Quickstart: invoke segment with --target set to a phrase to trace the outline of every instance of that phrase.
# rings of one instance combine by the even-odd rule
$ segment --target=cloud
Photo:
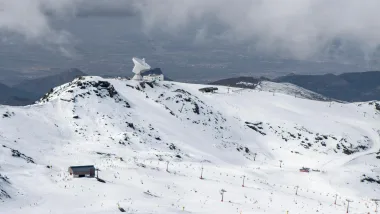
[[[0,0],[0,37],[6,37],[5,41],[12,40],[15,36],[22,36],[23,40],[28,43],[39,44],[47,49],[51,49],[53,48],[60,51],[65,56],[73,56],[69,52],[69,46],[74,42],[72,35],[68,32],[64,30],[56,29],[51,25],[50,20],[45,12],[48,10],[53,11],[56,16],[66,16],[68,11],[73,11],[76,4],[80,1],[74,0],[16,0]]]
[[[137,12],[133,6],[133,0],[85,0],[78,4],[77,6],[77,10],[75,15],[78,17],[86,17],[97,16],[97,17],[101,16],[112,17],[116,16],[120,17],[127,16],[135,16]]]
[[[65,43],[68,35],[67,33],[54,30],[51,27],[49,21],[42,10],[47,9],[58,12],[64,11],[70,5],[74,5],[75,1],[71,0],[25,0],[21,1],[7,0],[0,0],[0,30],[3,32],[17,33],[23,36],[29,41],[45,40],[51,43]]]
[[[225,41],[232,43],[244,43],[260,53],[273,54],[300,59],[306,59],[324,56],[347,56],[354,52],[364,54],[369,58],[378,51],[378,47],[380,43],[380,22],[376,22],[380,0],[333,0],[205,0],[21,0],[0,0],[0,31],[15,33],[24,37],[27,41],[52,44],[62,46],[71,42],[73,35],[64,30],[55,28],[49,21],[51,16],[57,16],[63,18],[78,16],[132,16],[137,15],[142,18],[142,29],[148,33],[159,31],[173,35],[188,32],[193,35],[196,43],[208,42],[212,40]]]
[[[184,30],[192,24],[197,23],[201,29],[207,29],[207,26],[218,25],[223,29],[216,35],[210,35],[221,39],[225,39],[231,42],[246,42],[254,46],[256,50],[268,53],[277,53],[302,59],[316,56],[320,54],[340,53],[354,49],[368,53],[376,51],[380,43],[380,23],[376,21],[380,1],[376,0],[359,1],[355,0],[236,0],[164,0],[160,1],[154,0],[141,1],[137,6],[142,13],[144,27],[149,30],[159,30],[172,32]],[[202,30],[202,38],[205,36]]]

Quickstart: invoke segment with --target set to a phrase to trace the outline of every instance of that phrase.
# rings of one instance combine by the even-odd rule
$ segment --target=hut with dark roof
[[[70,166],[68,169],[68,173],[69,171],[70,175],[73,175],[73,177],[95,177],[95,167],[92,165],[85,165],[83,166]]]
[[[216,87],[206,87],[204,88],[200,88],[199,91],[205,93],[215,93],[216,90],[217,92],[218,88]]]

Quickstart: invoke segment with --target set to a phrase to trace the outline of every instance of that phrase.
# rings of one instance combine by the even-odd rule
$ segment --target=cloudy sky
[[[250,41],[259,51],[268,52],[282,52],[296,58],[308,58],[327,50],[329,46],[334,45],[344,49],[346,44],[353,45],[369,54],[376,49],[380,42],[380,23],[376,19],[380,5],[380,0],[333,0],[212,0],[59,0],[0,0],[0,31],[22,35],[29,42],[60,44],[68,43],[72,35],[64,29],[56,29],[50,23],[48,14],[53,14],[63,19],[69,19],[81,13],[106,14],[126,14],[142,16],[142,30],[147,33],[156,29],[164,30],[169,34],[174,35],[179,31],[190,27],[197,32],[195,39],[221,39],[231,42]],[[209,29],[217,25],[220,29],[217,34],[208,34]]]
[[[88,36],[83,33],[86,28],[94,35],[99,26],[110,35],[115,31],[115,27],[108,24],[113,23],[120,25],[117,31],[120,37],[124,36],[123,31],[137,31],[154,40],[160,46],[185,35],[191,38],[186,43],[198,45],[198,52],[191,53],[190,49],[178,50],[186,52],[182,57],[187,58],[189,53],[195,56],[207,51],[210,57],[218,56],[210,52],[217,47],[209,44],[228,44],[235,47],[234,51],[239,55],[239,48],[244,47],[259,55],[282,57],[284,59],[319,62],[327,60],[342,63],[352,63],[353,59],[365,62],[378,59],[380,39],[380,24],[377,20],[377,16],[380,5],[380,0],[224,0],[0,0],[0,43],[7,44],[6,48],[12,49],[11,38],[16,37],[19,47],[13,49],[14,55],[11,60],[27,58],[27,52],[22,56],[17,55],[22,44],[39,46],[59,54],[65,58],[74,58],[81,54],[80,49],[92,53],[105,48],[96,46],[99,42],[88,43]],[[211,65],[199,65],[225,68],[224,61],[228,60],[233,61],[231,54]],[[99,17],[121,17],[118,21],[95,24]],[[127,17],[132,17],[136,22],[133,29],[122,22]],[[165,58],[160,58],[160,54],[152,57],[158,60],[167,60],[174,56],[179,56],[177,52],[172,52]],[[78,26],[78,19],[91,19],[91,30],[86,21],[81,21],[87,26]],[[102,60],[104,56],[97,58],[89,56],[82,61],[93,62]],[[261,64],[254,70],[280,70],[284,67],[279,67],[264,69]],[[346,68],[333,68],[325,72],[342,72]],[[120,46],[117,42],[125,42],[120,39],[113,44],[111,51]],[[33,66],[45,66],[43,62],[34,62]],[[124,63],[121,59],[129,57],[129,53],[119,59],[119,65]],[[160,41],[156,35],[158,31],[165,40]],[[351,70],[361,71],[369,68],[360,68],[356,67]],[[327,65],[322,65],[318,72],[322,72]],[[239,67],[230,66],[231,70],[239,70]],[[103,40],[116,37],[108,37],[104,34]],[[7,56],[7,51],[3,50],[2,56]],[[176,58],[175,62],[187,63]],[[17,61],[13,61],[8,63],[15,66]],[[173,51],[176,47],[172,47],[165,50]],[[247,64],[245,70],[253,67]],[[209,50],[199,49],[209,46]],[[59,25],[57,20],[65,22]],[[131,47],[124,47],[123,52]],[[129,37],[125,40],[133,41]],[[231,51],[229,47],[224,50]],[[115,55],[110,57],[115,60]],[[184,47],[177,45],[179,49]],[[74,66],[80,63],[69,65]]]

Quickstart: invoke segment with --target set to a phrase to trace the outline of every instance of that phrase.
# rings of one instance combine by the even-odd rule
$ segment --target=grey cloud
[[[73,9],[78,1],[74,0],[26,0],[22,1],[14,0],[0,0],[0,32],[0,36],[6,37],[5,42],[14,35],[12,34],[21,35],[27,43],[33,43],[40,44],[45,47],[48,48],[55,46],[55,49],[61,50],[62,54],[69,56],[68,47],[73,42],[72,35],[64,30],[56,29],[52,27],[49,19],[48,19],[43,11],[46,9],[53,11],[58,15],[62,16],[66,16],[66,11]]]
[[[175,33],[191,29],[196,43],[206,42],[214,39],[226,41],[233,43],[247,43],[255,50],[263,53],[274,54],[300,59],[307,59],[326,54],[339,55],[344,55],[353,50],[361,52],[370,58],[378,49],[380,42],[380,23],[376,19],[380,5],[380,0],[367,0],[363,1],[353,0],[215,0],[23,0],[0,0],[0,30],[17,33],[32,41],[41,41],[59,45],[69,43],[72,37],[69,33],[54,28],[49,22],[48,15],[64,17],[83,16],[133,16],[137,14],[141,17],[143,30],[148,33],[158,30],[168,33]],[[212,30],[215,26],[219,26],[217,31]]]
[[[133,16],[137,15],[137,12],[133,6],[133,0],[82,0],[78,1],[75,1],[71,10],[62,10],[68,12],[71,15],[77,17],[89,17],[93,16],[98,17],[104,16],[107,17]],[[48,10],[48,15],[56,15],[54,10]]]
[[[355,0],[239,0],[232,1],[228,0],[190,0],[186,1],[170,0],[161,1],[147,0],[137,6],[144,14],[144,28],[152,30],[158,28],[170,31],[177,31],[185,28],[192,23],[200,23],[204,26],[217,23],[223,26],[224,31],[218,37],[234,42],[244,41],[253,44],[257,50],[270,53],[282,53],[297,58],[307,58],[315,56],[323,52],[328,52],[337,41],[341,41],[339,48],[343,50],[350,48],[346,44],[354,44],[356,48],[364,52],[369,53],[376,50],[380,42],[380,23],[376,19],[380,5],[380,1],[376,0],[359,1]]]

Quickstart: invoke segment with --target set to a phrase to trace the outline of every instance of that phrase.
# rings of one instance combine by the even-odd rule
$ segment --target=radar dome
[[[146,71],[150,69],[151,69],[151,67],[150,65],[146,63],[144,58],[142,59],[136,58],[138,57],[133,57],[132,60],[134,64],[134,66],[132,72],[136,74],[135,75],[133,78],[135,80],[142,80],[142,78],[141,74]]]

